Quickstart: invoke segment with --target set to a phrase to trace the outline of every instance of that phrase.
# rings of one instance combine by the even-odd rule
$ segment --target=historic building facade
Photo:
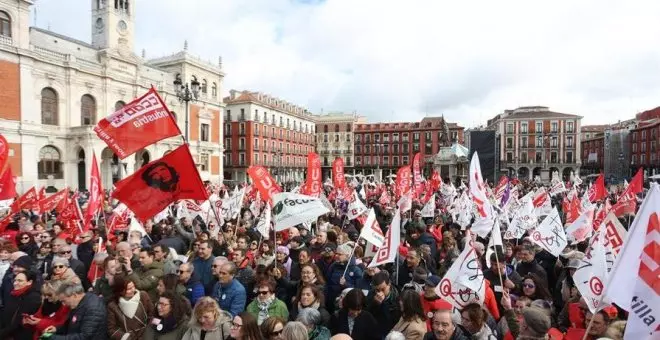
[[[299,183],[305,179],[307,154],[315,151],[315,121],[313,115],[304,108],[290,103],[278,98],[258,92],[230,90],[230,95],[223,100],[226,106],[224,116],[225,123],[224,134],[225,144],[224,165],[224,178],[226,182],[242,182],[247,181],[247,168],[252,165],[259,165],[267,167],[278,181]]]
[[[488,126],[495,129],[500,141],[500,166],[504,173],[523,179],[534,179],[537,175],[544,181],[550,180],[550,175],[556,171],[567,179],[572,170],[578,175],[581,164],[581,153],[580,134],[581,116],[550,111],[548,107],[536,106],[529,106],[506,111],[488,121]]]
[[[361,124],[366,123],[366,118],[355,114],[329,113],[331,114],[320,115],[315,117],[316,125],[316,140],[317,152],[321,159],[322,164],[323,179],[328,178],[331,174],[332,163],[338,157],[344,159],[345,173],[352,174],[354,173],[355,160],[354,155],[354,130],[355,124]]]
[[[113,183],[130,174],[147,162],[159,158],[182,143],[182,138],[172,138],[160,142],[121,160],[94,134],[93,127],[98,121],[144,93],[152,86],[157,88],[174,115],[183,132],[187,120],[191,149],[203,179],[222,180],[222,122],[220,94],[224,74],[220,63],[213,64],[199,60],[187,53],[187,45],[182,52],[148,61],[134,53],[135,6],[131,0],[112,1],[102,0],[91,1],[91,19],[92,31],[91,44],[28,25],[31,1],[21,0],[0,0],[0,82],[4,85],[0,95],[0,129],[10,144],[10,163],[14,173],[18,178],[17,189],[21,192],[35,185],[59,188],[86,189],[94,153],[98,160],[104,187],[111,188]],[[177,76],[185,82],[195,79],[200,83],[198,101],[190,103],[188,118],[184,106],[178,101],[173,83]]]
[[[463,127],[445,121],[444,117],[425,117],[419,122],[395,123],[367,123],[355,124],[354,130],[355,164],[355,172],[365,175],[374,175],[378,177],[388,176],[396,173],[399,167],[411,164],[414,155],[420,151],[423,156],[424,175],[428,178],[431,173],[435,157],[442,147],[451,147],[454,142],[463,144]]]

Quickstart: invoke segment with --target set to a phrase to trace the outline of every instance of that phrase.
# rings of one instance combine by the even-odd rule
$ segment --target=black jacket
[[[22,327],[22,314],[32,314],[36,313],[41,305],[40,285],[34,281],[32,288],[22,295],[18,296],[9,295],[5,301],[5,305],[0,314],[0,339],[32,340],[33,336],[33,328]]]
[[[88,272],[92,262],[95,254],[93,250],[93,243],[91,240],[86,242],[79,244],[76,250],[77,252],[77,258],[84,264],[86,272]]]
[[[70,311],[68,318],[65,324],[57,330],[57,335],[53,336],[51,340],[107,340],[107,312],[105,304],[101,298],[91,293],[86,293],[76,308]]]
[[[353,339],[368,340],[378,340],[382,339],[380,330],[378,332],[379,326],[374,317],[367,311],[362,311],[354,321],[353,331],[349,333],[348,316],[348,311],[345,309],[340,309],[332,318],[330,331],[334,335],[342,333],[350,335]]]
[[[459,327],[456,327],[454,332],[450,338],[450,340],[470,340],[470,337],[466,335],[465,334]],[[424,340],[435,340],[437,339],[432,331],[427,333],[426,333],[423,339]]]
[[[399,304],[399,293],[392,283],[390,286],[390,294],[381,304],[377,304],[374,300],[375,292],[371,289],[367,298],[367,306],[366,310],[373,315],[378,324],[381,338],[384,338],[398,322],[401,316],[401,312]]]

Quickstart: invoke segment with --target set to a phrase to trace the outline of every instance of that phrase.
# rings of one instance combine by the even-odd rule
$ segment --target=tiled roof
[[[30,27],[30,30],[34,30],[42,33],[47,34],[60,39],[66,40],[73,43],[90,48],[95,49],[97,48],[92,45],[92,44],[70,37],[48,30],[36,27],[32,26],[34,27]]]
[[[610,126],[608,125],[585,125],[581,127],[581,132],[602,132],[607,128]]]

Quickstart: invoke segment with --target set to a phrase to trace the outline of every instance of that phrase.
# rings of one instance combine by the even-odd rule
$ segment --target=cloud
[[[545,105],[556,111],[583,115],[585,125],[610,122],[659,105],[656,95],[660,89],[660,46],[656,41],[660,33],[660,1],[603,2],[594,0],[541,2],[520,0],[463,2],[428,0],[401,1],[387,0],[192,0],[185,2],[174,0],[136,0],[136,54],[144,48],[149,58],[180,51],[187,38],[192,53],[213,61],[222,55],[226,74],[223,93],[232,88],[264,91],[319,112],[354,110],[368,116],[371,121],[407,121],[419,119],[426,114],[440,114],[464,126],[481,124],[504,110],[524,105]],[[38,26],[89,41],[91,31],[89,0],[38,0]]]

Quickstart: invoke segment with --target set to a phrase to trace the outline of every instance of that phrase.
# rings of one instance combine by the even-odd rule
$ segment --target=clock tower
[[[92,45],[97,48],[102,49],[118,49],[133,53],[134,43],[134,8],[132,0],[91,0],[92,4]]]

